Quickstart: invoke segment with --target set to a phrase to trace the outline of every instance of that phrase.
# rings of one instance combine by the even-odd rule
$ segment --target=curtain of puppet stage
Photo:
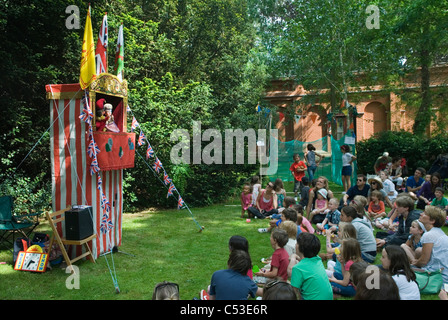
[[[47,95],[50,93],[50,140],[52,180],[52,210],[57,211],[73,205],[85,205],[92,206],[93,224],[97,237],[91,244],[92,253],[96,257],[103,253],[108,252],[115,246],[120,246],[122,238],[122,217],[123,199],[122,195],[123,169],[105,171],[101,171],[92,175],[89,171],[91,160],[87,153],[88,141],[87,124],[79,118],[83,108],[82,103],[82,90],[77,92],[71,88],[64,88],[64,84],[57,86],[47,86]],[[106,232],[102,227],[102,219],[104,219],[104,213],[101,205],[102,195],[98,187],[97,175],[101,176],[102,186],[102,191],[110,203],[109,222],[110,227]],[[52,95],[58,90],[63,93],[64,89],[72,89],[70,94],[65,93],[64,99],[57,99]],[[65,226],[60,223],[57,227],[61,235],[65,236]],[[81,246],[77,246],[72,249],[81,250]]]

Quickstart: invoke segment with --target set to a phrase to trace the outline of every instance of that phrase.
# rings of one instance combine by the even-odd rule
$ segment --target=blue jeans
[[[314,175],[317,169],[317,166],[315,165],[311,165],[313,166],[308,166],[307,169],[309,179],[310,185],[313,179],[314,179]]]
[[[362,259],[368,263],[373,263],[375,261],[376,257],[376,251],[372,251],[368,252],[362,252]]]
[[[331,284],[333,291],[333,293],[342,295],[343,296],[351,297],[355,296],[356,292],[356,291],[354,287],[350,282],[347,286],[343,286],[339,284],[332,282],[329,283]],[[343,276],[342,274],[338,272],[334,272],[334,277],[339,280],[343,280]]]

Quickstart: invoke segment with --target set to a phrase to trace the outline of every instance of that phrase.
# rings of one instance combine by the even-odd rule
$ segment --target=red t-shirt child
[[[276,250],[275,250],[272,256],[271,265],[271,272],[273,267],[276,267],[278,270],[277,277],[281,277],[284,281],[287,281],[288,279],[287,269],[289,264],[289,255],[285,248],[280,248]]]
[[[300,162],[295,162],[291,165],[290,170],[292,173],[296,181],[301,181],[302,179],[305,175],[305,171],[297,171],[296,169],[299,167],[304,167],[306,170],[306,164],[302,161],[298,161]]]

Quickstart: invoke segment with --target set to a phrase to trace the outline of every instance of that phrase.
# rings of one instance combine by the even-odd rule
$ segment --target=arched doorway
[[[321,139],[327,135],[327,116],[326,111],[323,106],[318,105],[314,105],[309,107],[303,117],[303,115],[298,122],[297,120],[294,125],[295,136],[295,140],[306,142],[310,142],[315,141]]]
[[[363,136],[366,140],[376,133],[382,132],[388,130],[386,107],[381,103],[376,101],[370,103],[365,107],[363,119],[364,123],[363,129],[364,128]]]

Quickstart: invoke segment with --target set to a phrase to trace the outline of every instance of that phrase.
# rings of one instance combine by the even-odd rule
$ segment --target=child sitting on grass
[[[401,248],[403,248],[411,264],[420,258],[422,251],[422,244],[420,240],[422,236],[426,231],[426,229],[422,222],[418,220],[414,220],[411,225],[409,233],[409,237],[407,241],[403,244],[401,244]]]
[[[258,272],[255,273],[254,280],[258,283],[265,283],[267,278],[272,279],[281,279],[285,281],[288,279],[287,271],[289,260],[289,255],[285,248],[284,248],[288,241],[288,235],[285,230],[276,228],[271,232],[270,242],[274,252],[271,258],[270,269],[269,271],[263,268]]]
[[[338,229],[338,225],[340,221],[340,217],[341,213],[338,209],[339,201],[335,198],[331,198],[328,202],[328,209],[327,214],[325,218],[322,222],[323,223],[317,223],[316,226],[318,230],[318,233],[323,234],[321,233],[326,231],[324,230],[329,230],[333,232],[337,231]]]
[[[297,212],[292,208],[287,208],[282,211],[280,219],[274,219],[270,220],[268,228],[262,228],[258,229],[258,232],[263,233],[269,232],[280,225],[283,221],[297,221]]]
[[[350,268],[353,263],[357,262],[362,261],[361,250],[359,242],[353,238],[347,238],[342,241],[340,248],[340,254],[337,255],[337,259],[341,264],[341,269],[342,273],[334,272],[330,279],[331,285],[335,294],[339,294],[343,296],[353,297],[356,293],[356,290],[351,280]]]
[[[297,236],[296,254],[290,256],[290,262],[288,266],[288,272],[291,276],[291,284],[297,293],[305,300],[332,300],[333,296],[332,289],[323,264],[321,259],[318,255],[321,248],[320,240],[314,234],[306,233],[302,233]]]
[[[328,207],[328,202],[327,197],[328,193],[326,189],[322,188],[317,191],[317,198],[315,203],[315,207],[311,212],[309,216],[309,220],[313,222],[313,217],[318,214],[324,214]]]
[[[401,301],[402,300],[420,300],[420,292],[419,287],[416,281],[416,276],[403,249],[396,245],[391,245],[383,248],[382,252],[381,261],[383,269],[388,271],[394,280],[398,288]]]
[[[448,199],[444,197],[444,191],[442,187],[436,187],[434,192],[435,198],[432,200],[431,205],[434,206],[442,208],[444,210],[448,211]]]
[[[261,189],[261,185],[259,176],[252,176],[250,183],[252,193],[252,197],[251,206],[256,206],[256,202],[259,192],[260,194]]]
[[[369,218],[373,221],[374,221],[381,218],[386,216],[385,205],[383,201],[382,200],[382,196],[381,192],[377,190],[373,190],[370,195],[371,200],[369,204],[368,211]]]
[[[228,268],[214,272],[211,279],[209,296],[210,300],[247,300],[249,296],[253,298],[257,296],[261,296],[263,290],[256,285],[256,283],[247,276],[247,272],[252,266],[250,255],[246,252],[242,250],[231,250],[228,261]]]
[[[298,228],[297,224],[293,221],[285,221],[280,224],[279,228],[282,229],[286,231],[288,235],[288,241],[286,245],[284,247],[290,256],[296,253],[296,246],[297,228]]]
[[[281,178],[277,178],[274,182],[274,191],[276,192],[277,196],[278,205],[277,207],[278,209],[282,208],[286,208],[286,206],[284,202],[286,196],[286,192],[284,188],[283,181]]]
[[[298,233],[299,235],[301,232],[314,233],[315,231],[310,221],[303,215],[303,207],[299,204],[297,204],[292,207],[293,208],[298,212],[297,217]]]
[[[248,241],[245,237],[237,235],[233,235],[235,236],[231,236],[228,243],[229,249],[230,252],[234,250],[241,250],[245,251],[249,253],[249,245]],[[250,269],[247,274],[252,280],[253,278],[252,269]]]
[[[294,198],[295,197],[287,196],[284,199],[284,208],[279,208],[278,211],[280,214],[284,209],[289,208],[295,205],[296,203],[296,202]]]
[[[326,230],[326,253],[320,253],[319,255],[323,260],[330,259],[327,263],[327,269],[333,271],[336,264],[335,248],[339,247],[344,239],[351,238],[356,239],[356,235],[357,236],[355,227],[350,223],[341,221],[339,224],[339,228],[336,234],[332,234],[330,230]]]

